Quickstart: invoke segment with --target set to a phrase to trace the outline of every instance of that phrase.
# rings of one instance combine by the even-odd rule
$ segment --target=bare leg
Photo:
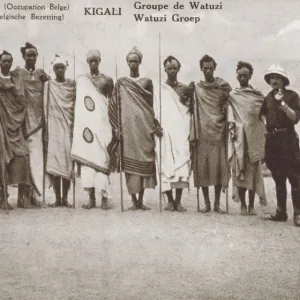
[[[182,206],[181,201],[181,200],[183,189],[176,189],[176,193],[175,204],[176,210],[179,212],[183,212],[187,210]]]
[[[55,193],[55,202],[52,202],[54,203],[47,205],[50,207],[57,207],[61,206],[61,178],[58,176],[53,176],[53,189]]]
[[[254,191],[250,190],[248,190],[249,203],[248,212],[249,215],[257,215],[257,214],[254,208],[254,203],[255,195]]]
[[[70,180],[64,179],[63,177],[62,181],[63,189],[62,206],[69,207],[67,208],[72,208],[72,206],[68,201],[68,193],[70,186],[70,182],[71,184]]]
[[[30,204],[33,206],[40,208],[44,205],[43,204],[42,202],[38,200],[37,196],[34,190],[30,187]]]
[[[246,189],[241,187],[238,187],[239,199],[240,197],[241,205],[241,215],[247,215],[247,207],[245,197],[246,193]]]
[[[211,206],[209,196],[209,188],[207,187],[202,187],[203,197],[204,195],[205,206],[204,208],[200,210],[200,212],[205,213],[209,212],[211,210]]]
[[[220,185],[216,185],[215,188],[215,196],[214,211],[219,213],[221,214],[225,214],[225,210],[224,212],[220,207],[220,197],[222,186]]]
[[[17,207],[22,208],[30,208],[30,199],[31,187],[27,185],[23,184],[19,184],[18,187],[18,202]]]
[[[112,208],[110,204],[109,203],[108,198],[106,196],[106,191],[104,190],[102,190],[102,194],[101,207],[104,210],[108,210]]]
[[[132,198],[132,202],[133,204],[130,208],[129,206],[129,210],[137,210],[138,208],[138,202],[137,198],[135,194],[132,194],[131,196]]]
[[[87,209],[95,208],[96,207],[96,203],[95,188],[90,188],[88,189],[89,193],[89,203],[85,205],[82,206],[82,208]]]
[[[150,208],[144,205],[143,202],[144,190],[146,189],[142,189],[141,193],[140,191],[139,193],[138,204],[138,208],[142,210],[150,210]]]
[[[7,188],[6,186],[5,191],[1,190],[3,189],[0,190],[1,196],[0,204],[0,208],[5,209],[6,209],[6,205],[7,203],[7,209],[9,210],[13,210],[13,208],[8,202],[8,195],[9,197]],[[5,202],[5,195],[6,196],[6,204]]]
[[[168,190],[170,191],[166,191],[165,194],[166,194],[168,199],[168,204],[166,208],[165,206],[165,210],[170,211],[174,211],[175,209],[175,202],[173,198],[172,190]]]

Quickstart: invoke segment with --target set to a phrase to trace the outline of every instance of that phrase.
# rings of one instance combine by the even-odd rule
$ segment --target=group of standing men
[[[125,172],[127,189],[132,198],[132,210],[140,209],[145,210],[150,209],[143,203],[144,189],[157,186],[157,170],[161,176],[161,188],[168,198],[168,204],[165,209],[169,211],[186,211],[181,202],[182,191],[189,186],[189,179],[192,169],[194,176],[194,186],[202,189],[205,205],[201,212],[206,213],[210,211],[209,186],[214,186],[214,211],[223,214],[220,204],[220,195],[223,187],[227,188],[231,172],[233,183],[233,198],[241,202],[241,215],[255,215],[254,202],[255,194],[259,195],[260,203],[265,205],[266,201],[261,163],[264,158],[276,184],[277,211],[269,218],[274,221],[286,221],[287,177],[291,183],[295,225],[300,226],[300,159],[299,140],[293,126],[300,120],[300,99],[296,92],[286,89],[289,80],[284,70],[278,65],[273,65],[266,71],[265,80],[273,89],[266,97],[249,84],[253,71],[252,65],[246,62],[238,62],[236,71],[239,87],[233,90],[228,83],[214,74],[217,64],[212,57],[205,55],[200,59],[200,68],[205,78],[198,83],[182,84],[176,79],[181,67],[179,60],[169,55],[163,63],[168,80],[155,88],[151,79],[141,76],[138,70],[144,55],[135,47],[125,56],[130,72],[129,76],[118,78],[116,84],[99,70],[101,58],[99,50],[91,50],[86,54],[90,72],[78,77],[76,82],[65,77],[68,62],[56,55],[52,63],[55,78],[50,78],[43,70],[35,68],[38,53],[37,48],[28,42],[21,50],[26,66],[11,71],[13,56],[5,50],[0,56],[0,116],[1,208],[5,206],[6,185],[18,185],[18,207],[40,206],[38,199],[45,184],[53,185],[56,201],[49,206],[73,207],[68,201],[68,192],[74,171],[74,160],[81,166],[82,187],[89,192],[89,202],[82,207],[89,209],[96,206],[96,188],[101,191],[103,209],[110,209],[109,174],[114,171]],[[246,190],[249,197],[248,207],[246,201]]]

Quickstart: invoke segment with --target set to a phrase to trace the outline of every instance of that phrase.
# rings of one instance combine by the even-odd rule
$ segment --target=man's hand
[[[122,139],[122,135],[120,131],[117,129],[113,129],[113,136],[115,137],[120,141]]]
[[[42,74],[42,76],[41,74],[39,78],[42,83],[44,83],[50,79],[50,76],[46,75],[47,74]]]
[[[230,130],[230,134],[232,141],[234,141],[238,138],[237,137],[235,129],[231,129],[233,130]]]
[[[229,133],[232,140],[235,141],[237,137],[236,130],[236,126],[235,122],[229,122],[228,125]]]
[[[161,126],[157,125],[156,125],[150,133],[151,135],[155,135],[160,138],[163,136],[163,130]]]
[[[195,90],[195,84],[193,80],[191,83],[190,81],[190,85],[189,83],[188,87],[189,90],[192,94]]]

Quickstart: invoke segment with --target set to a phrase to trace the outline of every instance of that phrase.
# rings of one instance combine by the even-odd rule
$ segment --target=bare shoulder
[[[144,77],[143,80],[145,83],[145,84],[149,85],[153,85],[153,83],[151,79],[146,77]]]
[[[184,91],[187,91],[188,89],[188,85],[184,84],[180,82],[178,82],[178,86]]]
[[[102,76],[105,80],[107,84],[109,84],[113,83],[113,79],[109,76],[105,74],[101,73]]]
[[[76,83],[75,80],[67,78],[67,81],[69,85],[74,86],[75,86]]]

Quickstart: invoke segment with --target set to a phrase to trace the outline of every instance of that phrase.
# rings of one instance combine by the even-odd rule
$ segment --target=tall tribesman
[[[66,70],[68,65],[67,61],[56,55],[52,63],[55,76],[55,78],[48,81],[45,85],[44,99],[45,107],[44,107],[46,126],[47,153],[46,170],[51,176],[53,187],[55,193],[56,201],[48,206],[52,207],[63,206],[72,207],[67,198],[72,174],[72,169],[71,150],[74,118],[75,92],[75,81],[65,77]],[[61,192],[61,184],[62,186],[62,195]]]
[[[7,185],[18,185],[18,207],[25,208],[29,208],[29,202],[31,182],[30,176],[29,153],[24,134],[24,123],[26,119],[26,107],[24,99],[25,93],[22,79],[17,72],[10,72],[13,60],[13,58],[11,54],[5,51],[0,54],[0,67],[1,71],[0,78],[0,166],[1,176],[0,180],[3,181],[1,185],[2,191],[0,206],[4,209],[5,205],[3,200]],[[8,203],[8,210],[13,208]]]
[[[100,52],[97,50],[90,50],[87,54],[87,62],[89,66],[89,72],[78,77],[76,81],[76,96],[75,115],[74,132],[72,148],[72,157],[82,165],[81,172],[82,185],[89,194],[89,200],[88,204],[83,205],[83,208],[90,209],[96,207],[96,189],[101,193],[101,208],[105,210],[112,208],[109,203],[110,191],[109,179],[108,176],[111,170],[109,149],[112,142],[112,129],[109,121],[108,112],[109,102],[112,96],[113,84],[113,80],[108,76],[100,72],[99,67],[101,60]]]
[[[155,143],[153,133],[157,131],[156,128],[153,104],[153,84],[151,79],[140,75],[139,67],[142,62],[143,56],[141,52],[134,46],[126,56],[127,63],[129,68],[129,76],[118,79],[113,94],[113,99],[110,106],[110,119],[117,137],[122,130],[121,144],[123,156],[123,164],[122,169],[125,173],[126,183],[128,191],[132,199],[132,210],[140,209],[145,210],[149,209],[143,202],[145,188],[155,188],[156,184],[155,153]]]
[[[34,189],[32,190],[30,204],[36,206],[40,206],[41,202],[38,199],[43,190],[43,175],[44,168],[42,167],[44,164],[43,133],[43,95],[44,83],[49,79],[43,69],[36,68],[36,64],[38,56],[37,48],[33,45],[27,42],[24,47],[19,48],[25,63],[24,68],[18,67],[16,68],[15,72],[17,72],[24,82],[25,94],[25,99],[27,110],[25,121],[25,136],[29,150],[30,165],[32,178],[32,182]]]

